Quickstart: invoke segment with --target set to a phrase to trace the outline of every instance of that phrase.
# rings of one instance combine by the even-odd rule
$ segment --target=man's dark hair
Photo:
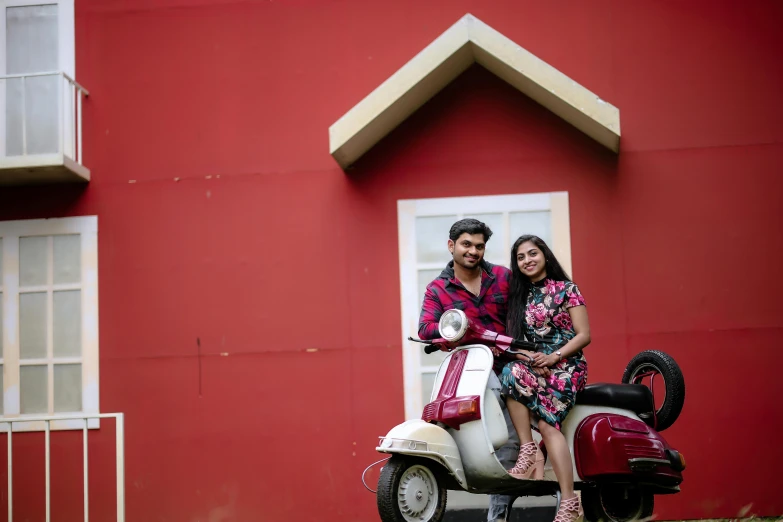
[[[463,233],[474,234],[483,234],[485,243],[488,242],[493,233],[491,229],[484,223],[476,219],[470,218],[465,218],[453,224],[449,232],[449,237],[452,241],[456,241]]]

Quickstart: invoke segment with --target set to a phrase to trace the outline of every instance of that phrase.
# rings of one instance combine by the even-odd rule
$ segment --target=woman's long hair
[[[546,278],[563,281],[570,281],[569,277],[565,272],[552,251],[542,239],[534,235],[523,235],[516,240],[512,247],[510,265],[511,273],[509,293],[509,302],[507,320],[507,335],[520,340],[525,335],[525,311],[528,297],[532,284],[528,276],[522,273],[517,262],[517,251],[520,245],[526,242],[531,242],[537,246],[543,254],[545,259]]]

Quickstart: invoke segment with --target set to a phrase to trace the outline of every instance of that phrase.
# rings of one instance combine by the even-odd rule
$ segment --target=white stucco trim
[[[615,107],[470,14],[466,14],[457,22],[340,118],[329,128],[330,152],[343,169],[348,167],[431,98],[474,63],[478,63],[612,151],[619,152],[620,132],[619,109]]]

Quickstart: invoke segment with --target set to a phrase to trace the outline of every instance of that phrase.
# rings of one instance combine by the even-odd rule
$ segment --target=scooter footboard
[[[379,446],[375,449],[381,453],[409,455],[432,459],[443,465],[456,480],[462,488],[467,489],[467,482],[461,457],[457,444],[452,436],[444,429],[437,425],[428,423],[419,419],[413,419],[398,425],[388,432],[386,436],[380,437]]]

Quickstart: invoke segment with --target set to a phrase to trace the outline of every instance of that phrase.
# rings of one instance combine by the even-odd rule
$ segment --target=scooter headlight
[[[468,327],[468,320],[463,310],[453,309],[444,312],[439,321],[439,335],[448,341],[457,341],[463,337]]]

